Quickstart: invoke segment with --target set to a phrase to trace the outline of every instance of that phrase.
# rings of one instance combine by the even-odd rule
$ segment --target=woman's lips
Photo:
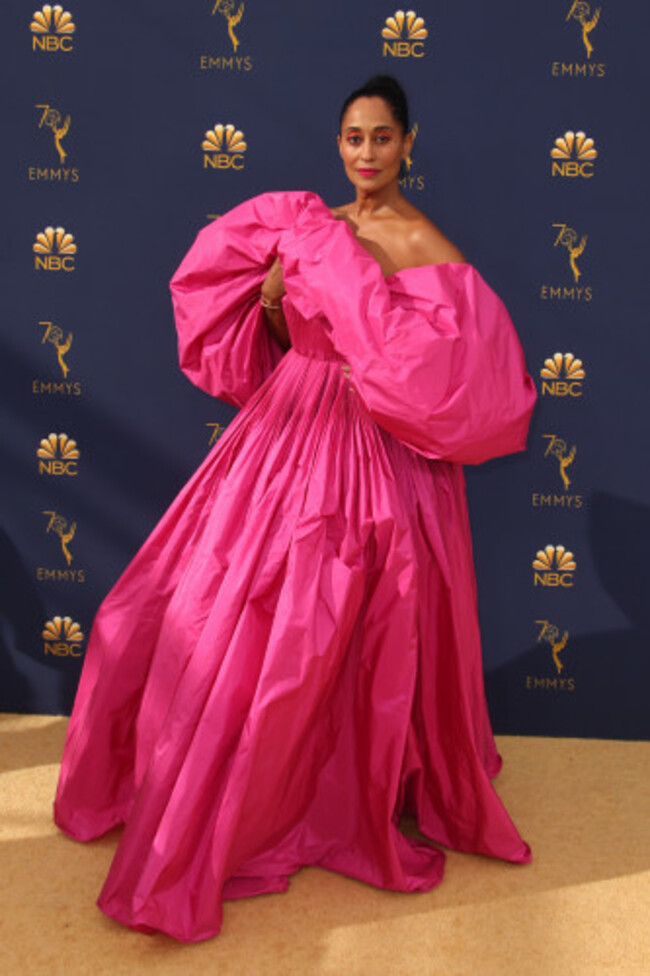
[[[359,168],[357,171],[360,176],[367,177],[371,177],[377,174],[379,171],[378,169],[364,168]]]

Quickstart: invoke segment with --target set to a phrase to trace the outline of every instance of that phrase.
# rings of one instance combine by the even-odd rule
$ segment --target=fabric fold
[[[350,378],[375,420],[396,438],[429,458],[476,464],[490,458],[524,449],[529,422],[536,397],[534,385],[527,373],[519,341],[504,305],[470,264],[446,264],[407,269],[385,280],[375,259],[362,248],[345,222],[334,218],[319,198],[312,194],[294,226],[281,235],[279,246],[288,298],[305,319],[321,318],[334,346],[351,367]],[[413,279],[422,285],[414,290],[409,287]]]
[[[187,942],[218,934],[224,900],[283,890],[300,867],[314,864],[392,891],[427,891],[442,880],[445,856],[435,843],[526,864],[531,855],[490,781],[501,766],[485,702],[470,535],[462,467],[439,457],[478,459],[522,447],[531,400],[521,353],[500,302],[472,269],[462,265],[409,269],[384,281],[377,265],[313,193],[266,194],[243,204],[203,230],[172,280],[182,367],[194,383],[243,407],[118,580],[96,615],[68,731],[55,804],[55,822],[72,837],[85,841],[125,824],[99,903],[104,913],[139,931],[162,931]],[[287,292],[284,303],[292,346],[284,355],[267,330],[258,302],[261,281],[277,255],[284,263]],[[402,815],[412,814],[426,839],[409,837],[399,829]]]

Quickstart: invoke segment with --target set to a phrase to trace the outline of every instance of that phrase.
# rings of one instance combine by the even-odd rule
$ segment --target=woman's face
[[[344,164],[346,175],[356,188],[368,192],[375,192],[397,181],[399,177],[401,162],[409,155],[413,139],[410,134],[404,134],[401,126],[394,117],[390,106],[379,96],[357,98],[348,108],[343,117],[338,141],[339,151]]]

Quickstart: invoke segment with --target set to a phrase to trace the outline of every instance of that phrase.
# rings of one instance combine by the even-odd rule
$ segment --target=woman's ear
[[[404,146],[403,159],[406,165],[407,169],[410,169],[412,165],[411,153],[417,132],[418,127],[417,122],[410,131],[404,136]]]

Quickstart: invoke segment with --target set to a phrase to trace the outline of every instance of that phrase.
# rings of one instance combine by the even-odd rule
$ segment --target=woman
[[[356,200],[331,212],[312,192],[270,193],[244,203],[202,231],[172,281],[182,368],[197,385],[244,408],[172,506],[107,599],[96,618],[66,744],[54,814],[62,829],[82,841],[127,824],[98,903],[107,914],[140,931],[162,930],[182,940],[200,940],[220,931],[222,900],[286,889],[290,875],[304,865],[318,865],[391,890],[425,891],[441,881],[444,854],[399,832],[399,815],[413,813],[423,834],[446,846],[525,863],[531,856],[489,782],[500,766],[484,702],[470,538],[461,465],[523,448],[534,392],[504,306],[448,240],[399,193],[399,170],[411,147],[405,97],[395,81],[380,76],[349,96],[343,108],[338,145]]]

